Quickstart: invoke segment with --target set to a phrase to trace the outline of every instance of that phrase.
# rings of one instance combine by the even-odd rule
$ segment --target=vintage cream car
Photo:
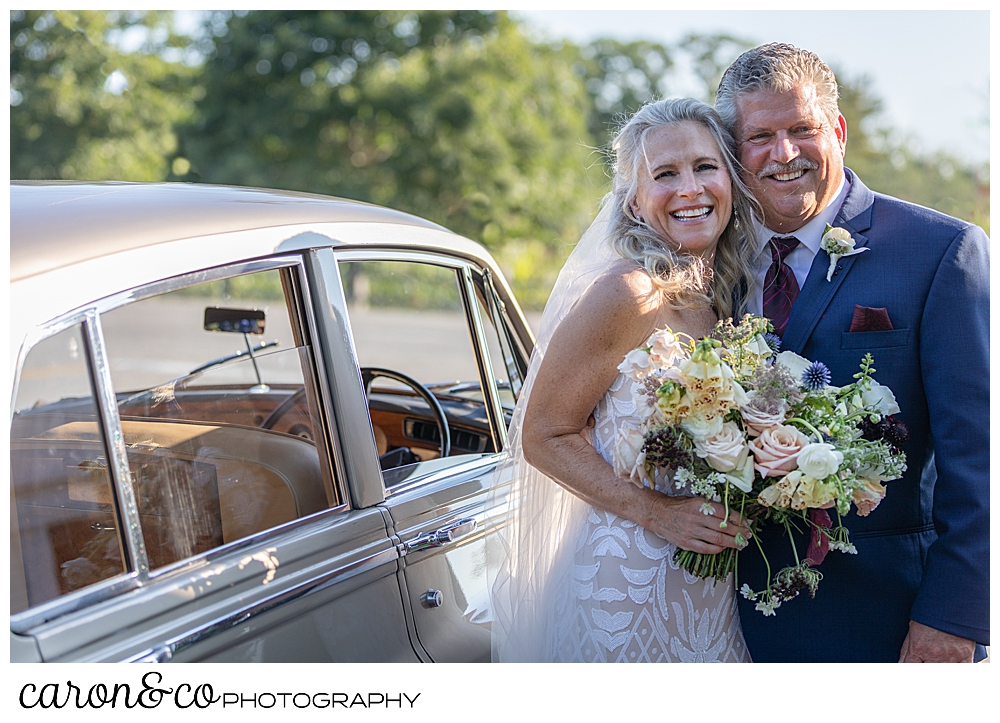
[[[422,219],[380,207],[306,194],[204,184],[11,183],[10,266],[11,661],[489,661],[489,620],[485,556],[485,535],[505,514],[504,494],[489,494],[497,459],[534,339],[496,264],[481,246]]]

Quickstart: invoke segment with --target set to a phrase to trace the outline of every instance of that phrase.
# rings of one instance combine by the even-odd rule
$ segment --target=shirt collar
[[[832,225],[850,189],[850,185],[845,174],[841,179],[841,183],[834,198],[821,212],[802,227],[791,233],[778,233],[768,228],[755,218],[754,223],[757,235],[758,251],[762,254],[769,240],[775,236],[794,236],[815,255],[820,249],[823,233],[827,224]]]

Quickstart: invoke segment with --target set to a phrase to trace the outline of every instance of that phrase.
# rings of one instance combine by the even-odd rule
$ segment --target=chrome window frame
[[[89,370],[114,486],[114,507],[120,523],[119,540],[123,547],[123,559],[131,568],[116,576],[55,598],[10,616],[11,631],[24,634],[39,625],[141,588],[158,580],[193,567],[198,567],[239,550],[267,543],[270,539],[309,524],[319,517],[348,511],[350,505],[332,409],[332,400],[321,347],[316,338],[316,323],[304,255],[284,254],[265,258],[239,262],[189,272],[110,295],[68,312],[31,330],[18,351],[10,408],[11,422],[21,374],[27,356],[38,343],[80,323],[87,347]],[[292,324],[300,318],[299,332],[311,348],[311,364],[317,405],[323,428],[316,441],[329,508],[319,511],[150,571],[134,491],[100,319],[101,314],[131,303],[199,284],[257,272],[294,268],[297,298],[292,302],[299,308],[292,310]]]
[[[356,247],[333,247],[334,258],[338,265],[342,262],[401,262],[422,263],[450,269],[454,271],[478,371],[484,390],[484,402],[495,450],[494,455],[499,454],[506,444],[506,426],[489,355],[489,351],[477,302],[472,274],[477,273],[485,276],[487,269],[464,257],[458,257],[442,252],[409,249],[404,247],[380,246],[376,248],[361,248]],[[447,475],[448,470],[439,470],[417,478],[397,487],[387,487],[379,469],[385,499],[423,485]],[[360,369],[350,318],[345,307],[344,312],[350,338],[349,347],[356,368]],[[455,462],[458,464],[483,464],[480,458]],[[343,282],[338,272],[336,283],[340,284],[343,294]],[[372,430],[372,449],[374,454],[374,430]]]

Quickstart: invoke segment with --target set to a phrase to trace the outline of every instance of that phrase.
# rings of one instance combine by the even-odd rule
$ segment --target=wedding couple
[[[988,238],[977,226],[871,191],[843,163],[847,134],[835,77],[815,54],[782,43],[748,50],[723,74],[714,108],[692,99],[653,102],[638,110],[614,138],[614,180],[602,211],[566,262],[545,311],[532,362],[514,417],[500,480],[510,480],[514,512],[490,558],[499,571],[493,589],[494,661],[918,662],[979,660],[989,635],[989,319]],[[784,349],[827,364],[835,386],[849,383],[866,351],[874,356],[876,380],[894,390],[908,434],[906,475],[892,483],[879,509],[869,517],[845,516],[857,554],[830,554],[822,564],[823,583],[814,600],[803,594],[766,618],[727,581],[699,580],[672,562],[676,547],[706,554],[741,546],[749,532],[740,514],[715,503],[707,516],[702,498],[669,495],[668,488],[639,487],[614,471],[617,431],[638,424],[631,381],[617,370],[624,356],[664,326],[698,339],[711,333],[717,320],[748,312],[770,317]],[[820,243],[826,224],[845,229],[865,252],[840,258],[833,268]],[[773,571],[792,563],[785,528],[775,525],[758,534]],[[739,554],[738,579],[760,590],[767,576],[764,560],[752,543]],[[803,552],[809,541],[804,533],[795,543]]]

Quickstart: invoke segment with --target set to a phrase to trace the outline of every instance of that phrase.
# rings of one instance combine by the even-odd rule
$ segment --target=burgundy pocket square
[[[849,332],[859,332],[882,331],[892,330],[893,326],[889,318],[886,308],[878,308],[866,307],[859,305],[855,305],[853,316]]]

